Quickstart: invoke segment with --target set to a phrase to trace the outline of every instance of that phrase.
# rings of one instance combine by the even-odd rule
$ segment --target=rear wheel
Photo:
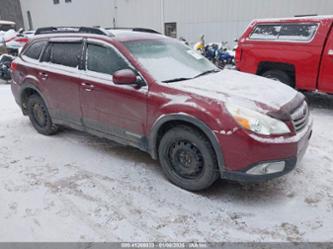
[[[273,80],[281,82],[288,85],[292,87],[294,87],[294,84],[291,78],[286,72],[279,70],[270,70],[262,74],[262,76]]]
[[[44,135],[51,135],[55,134],[58,130],[58,126],[54,124],[53,123],[50,116],[46,106],[43,100],[40,96],[36,95],[31,95],[33,96],[30,96],[27,102],[27,109],[30,120],[36,130],[40,133]]]
[[[211,186],[219,177],[219,172],[217,167],[217,163],[214,151],[209,141],[202,133],[195,129],[185,126],[179,126],[168,131],[161,140],[159,147],[159,158],[164,172],[170,181],[181,188],[192,191],[198,191],[203,190]]]

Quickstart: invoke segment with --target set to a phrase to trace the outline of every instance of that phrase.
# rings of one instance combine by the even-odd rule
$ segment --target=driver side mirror
[[[113,75],[113,82],[118,85],[130,85],[137,84],[137,75],[130,69],[124,69],[122,70],[116,71]]]

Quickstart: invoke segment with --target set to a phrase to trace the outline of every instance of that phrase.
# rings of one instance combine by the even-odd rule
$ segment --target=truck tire
[[[211,144],[203,134],[197,130],[187,126],[178,126],[166,132],[166,133],[162,138],[159,145],[158,152],[161,165],[165,174],[170,181],[176,185],[186,190],[193,191],[200,191],[208,188],[217,180],[220,175],[217,166],[216,156]]]
[[[35,94],[30,96],[27,102],[27,109],[29,118],[34,128],[40,133],[44,135],[51,135],[55,134],[58,130],[58,126],[54,124],[53,123],[48,111],[47,107],[44,102],[42,98],[38,95]]]
[[[269,70],[262,74],[262,76],[273,80],[281,82],[288,85],[288,86],[293,87],[294,87],[294,84],[291,78],[286,72],[279,70]]]

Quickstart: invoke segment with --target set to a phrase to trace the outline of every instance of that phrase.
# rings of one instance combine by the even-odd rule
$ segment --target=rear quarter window
[[[24,54],[26,56],[32,59],[38,60],[43,50],[47,43],[46,41],[39,41],[41,42],[36,42],[29,46]]]
[[[318,26],[317,24],[260,24],[255,27],[249,38],[253,40],[261,40],[282,41],[310,41],[314,36],[317,30]]]

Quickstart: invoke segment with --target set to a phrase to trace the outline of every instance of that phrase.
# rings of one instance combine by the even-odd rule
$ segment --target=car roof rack
[[[35,35],[51,34],[58,33],[84,33],[101,35],[105,35],[110,36],[107,32],[102,29],[98,28],[86,27],[78,27],[66,26],[62,26],[60,27],[46,27],[38,28],[35,33]]]
[[[159,34],[161,33],[157,31],[152,29],[146,28],[135,27],[133,28],[119,27],[115,27],[117,28],[106,28],[104,29],[112,32],[112,30],[123,30],[127,31],[125,30],[136,32],[141,32],[148,33]]]

